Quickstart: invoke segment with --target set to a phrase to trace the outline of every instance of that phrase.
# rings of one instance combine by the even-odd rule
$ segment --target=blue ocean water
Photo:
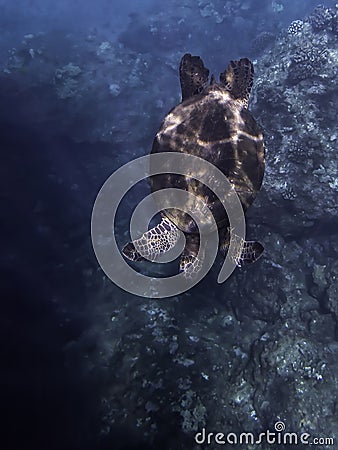
[[[219,448],[216,438],[201,442],[204,432],[223,433],[230,449],[232,433],[250,432],[255,437],[283,422],[286,431],[334,440],[320,443],[338,449],[337,404],[337,187],[337,7],[334,2],[271,0],[176,0],[165,2],[80,1],[0,0],[2,38],[0,45],[1,159],[2,291],[1,336],[2,420],[1,447],[6,450],[40,449],[178,449]],[[105,274],[96,259],[91,240],[91,216],[96,197],[105,180],[119,167],[150,152],[155,134],[168,111],[181,101],[178,66],[185,52],[200,56],[217,79],[232,59],[247,57],[254,61],[255,75],[249,108],[262,129],[266,148],[266,171],[261,191],[247,215],[247,237],[263,242],[266,252],[256,264],[237,269],[224,284],[216,284],[222,260],[219,255],[209,274],[190,291],[165,299],[137,296],[117,287]],[[151,191],[146,181],[135,186],[122,202],[116,216],[115,235],[120,248],[127,242],[131,210]],[[177,272],[177,262],[164,267],[144,263],[136,270],[156,277]],[[238,448],[275,448],[276,442],[263,441],[250,446],[239,442]],[[281,448],[291,448],[281,441]]]

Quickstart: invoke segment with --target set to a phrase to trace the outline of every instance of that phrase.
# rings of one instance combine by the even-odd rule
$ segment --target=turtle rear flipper
[[[264,250],[264,248],[262,244],[257,241],[245,241],[242,248],[242,251],[239,257],[237,262],[236,262],[238,266],[241,266],[246,264],[250,264],[258,260],[262,254]]]
[[[200,270],[202,266],[202,262],[197,256],[193,255],[183,255],[180,260],[180,272],[183,272],[185,278],[189,279],[193,278],[197,275]]]
[[[154,261],[157,256],[168,251],[175,246],[180,236],[180,232],[176,226],[170,221],[164,217],[160,223],[153,228],[146,232],[138,239],[126,244],[122,250],[123,255],[127,258],[132,261],[138,262],[146,259]]]
[[[179,268],[180,272],[183,272],[184,277],[188,279],[194,278],[200,270],[202,266],[203,260],[198,257],[199,248],[200,240],[198,234],[186,234],[186,244],[180,260]]]
[[[146,259],[137,251],[133,242],[129,242],[123,247],[122,252],[125,257],[130,260],[136,262],[144,261]]]
[[[237,235],[232,233],[230,238],[234,241],[231,247],[229,245],[229,234],[223,237],[223,241],[220,247],[221,252],[224,254],[228,251],[230,257],[235,264],[240,267],[243,265],[250,264],[258,260],[262,254],[264,250],[263,245],[257,241],[246,241]]]
[[[249,97],[253,82],[254,72],[254,68],[252,62],[247,58],[243,58],[235,61],[231,61],[226,70],[220,74],[220,81],[226,88],[231,94],[234,98],[242,102],[244,108],[248,108],[248,103]]]
[[[209,74],[209,70],[205,67],[203,62],[201,58],[197,56],[193,56],[190,54],[185,54],[182,58],[180,64],[179,72],[180,76],[180,80],[182,92],[182,101],[183,101],[192,96],[198,94],[207,86],[208,82]]]

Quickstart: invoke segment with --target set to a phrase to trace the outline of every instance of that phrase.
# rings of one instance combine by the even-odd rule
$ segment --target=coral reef
[[[304,25],[303,21],[299,20],[296,20],[292,22],[288,28],[288,33],[291,34],[296,34],[300,32],[302,30]]]
[[[308,22],[311,24],[312,28],[315,32],[328,31],[336,34],[338,31],[338,7],[332,8],[327,8],[322,5],[318,6],[308,18]]]
[[[306,79],[311,78],[318,74],[318,76],[323,69],[322,65],[326,65],[328,53],[326,47],[321,45],[316,46],[310,43],[308,43],[299,47],[292,56],[290,65],[288,70],[289,74],[289,80],[296,82]]]

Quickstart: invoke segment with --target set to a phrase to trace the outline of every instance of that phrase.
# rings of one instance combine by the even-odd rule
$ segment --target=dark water
[[[337,120],[335,80],[312,73],[291,82],[286,88],[306,91],[314,85],[326,92],[308,94],[323,116],[308,116],[316,123],[302,135],[295,127],[290,136],[313,153],[299,153],[296,164],[282,172],[282,183],[274,171],[276,156],[285,154],[285,136],[302,114],[285,106],[282,99],[268,103],[275,95],[256,90],[257,99],[252,107],[263,128],[267,144],[267,182],[248,221],[248,235],[263,240],[267,251],[264,261],[236,273],[226,285],[215,284],[221,260],[206,278],[189,292],[163,301],[134,296],[116,287],[104,275],[97,262],[90,240],[90,219],[95,198],[104,181],[122,164],[148,153],[159,124],[169,109],[177,104],[180,96],[177,67],[184,52],[201,55],[215,74],[223,71],[230,59],[246,56],[265,65],[257,69],[257,80],[270,70],[272,79],[278,51],[269,59],[269,51],[283,47],[281,37],[294,19],[304,20],[317,5],[317,1],[201,2],[167,2],[164,8],[157,2],[48,2],[32,1],[0,1],[1,45],[0,121],[1,177],[1,289],[2,309],[0,317],[1,355],[1,448],[5,450],[44,449],[201,448],[194,440],[195,433],[208,425],[213,432],[246,430],[256,433],[273,426],[276,421],[291,418],[287,428],[329,437],[338,432],[336,399],[337,313],[336,257],[337,253],[336,160],[329,155],[337,141],[334,130]],[[148,189],[146,183],[133,191],[118,214],[118,242],[125,243],[128,215]],[[337,23],[328,30],[319,30],[316,38],[337,56]],[[302,203],[302,191],[314,180],[323,190],[314,194],[313,210]],[[318,411],[310,414],[302,402],[299,382],[304,379],[309,408]],[[281,187],[289,178],[298,196],[293,204],[291,190]],[[271,370],[277,359],[289,354],[290,361]],[[70,63],[82,70],[77,76],[63,68]],[[232,386],[238,400],[222,400]],[[316,140],[324,128],[328,134],[326,145]],[[318,425],[319,410],[324,408],[326,419]],[[260,48],[262,32],[270,35]],[[325,71],[325,58],[335,57],[325,52],[322,75]],[[314,162],[306,173],[306,159]],[[264,347],[269,338],[278,344]],[[291,350],[298,345],[300,349],[296,356]],[[334,11],[333,1],[324,3]]]

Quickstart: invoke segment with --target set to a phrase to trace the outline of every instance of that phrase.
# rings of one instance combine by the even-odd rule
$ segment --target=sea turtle
[[[216,82],[213,75],[209,83],[209,72],[200,57],[185,53],[181,61],[179,71],[182,94],[182,102],[172,109],[165,118],[154,140],[151,153],[172,152],[181,152],[202,158],[210,162],[222,171],[236,190],[244,211],[252,204],[262,184],[265,165],[265,155],[262,132],[248,109],[248,101],[253,81],[254,70],[252,62],[246,58],[230,62],[226,70],[220,74],[220,81]],[[166,252],[176,245],[181,231],[185,234],[186,244],[180,260],[180,269],[186,277],[191,277],[199,271],[202,263],[197,257],[199,246],[199,236],[197,227],[191,216],[177,209],[162,210],[162,221],[153,228],[146,232],[138,239],[125,245],[122,251],[125,257],[133,261],[140,261],[146,258],[152,260],[159,254]],[[218,227],[220,240],[220,250],[226,252],[229,247],[230,236],[229,221],[220,200],[203,184],[191,177],[172,174],[161,174],[150,178],[152,192],[166,188],[180,188],[192,193],[205,202],[214,215]],[[237,265],[255,262],[263,252],[263,246],[258,242],[239,239],[236,254],[232,255]]]

